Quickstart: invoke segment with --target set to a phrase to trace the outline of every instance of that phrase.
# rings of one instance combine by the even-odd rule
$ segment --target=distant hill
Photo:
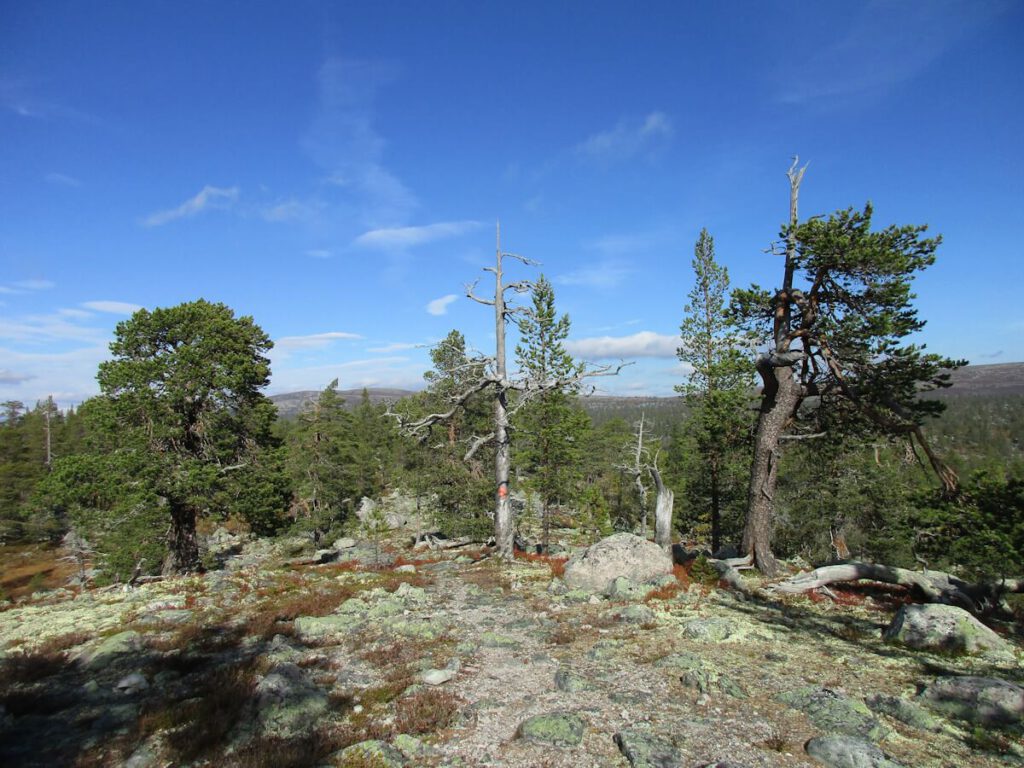
[[[316,390],[307,390],[270,396],[277,407],[280,418],[294,418],[316,400],[321,392]],[[397,401],[405,397],[415,394],[413,391],[393,388],[366,388],[371,403],[377,404]],[[338,390],[338,394],[344,398],[346,408],[353,410],[361,401],[363,389],[351,389],[349,390]]]
[[[934,393],[935,397],[947,398],[1024,396],[1024,362],[984,365],[971,365],[953,372],[951,388]],[[583,406],[598,423],[618,416],[628,420],[636,418],[642,410],[656,420],[660,418],[675,418],[684,408],[681,397],[629,396],[596,395],[582,398]],[[310,390],[272,396],[271,400],[277,405],[281,418],[293,418],[319,395],[319,391]],[[374,388],[366,390],[372,403],[394,402],[415,393],[409,390],[390,388]],[[359,404],[363,389],[338,390],[350,409]]]

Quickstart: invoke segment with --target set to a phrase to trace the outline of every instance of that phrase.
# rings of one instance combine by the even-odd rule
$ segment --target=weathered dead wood
[[[851,562],[826,566],[808,572],[804,572],[772,586],[773,591],[794,594],[818,589],[834,583],[868,580],[909,587],[924,597],[927,602],[942,603],[955,605],[977,615],[986,615],[1006,609],[1002,598],[1007,594],[1024,592],[1024,580],[1017,579],[988,583],[971,583],[949,574],[936,571],[918,571],[883,565],[860,562]]]

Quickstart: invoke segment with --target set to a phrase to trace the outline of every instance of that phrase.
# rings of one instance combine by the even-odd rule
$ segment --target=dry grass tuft
[[[545,564],[549,567],[552,578],[560,578],[564,576],[566,563],[568,562],[568,557],[528,553],[528,552],[517,551],[515,554],[515,559],[535,563]]]
[[[454,724],[460,708],[458,699],[449,691],[434,689],[427,689],[401,699],[396,704],[395,725],[399,733],[418,735],[435,733]]]

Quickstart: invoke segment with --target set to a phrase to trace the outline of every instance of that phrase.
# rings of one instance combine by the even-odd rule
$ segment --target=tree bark
[[[169,546],[171,556],[170,561],[170,570],[174,573],[183,574],[197,571],[200,567],[200,561],[198,543],[196,531],[196,511],[191,505],[171,500],[169,504],[172,521]]]
[[[773,328],[773,348],[757,362],[757,369],[763,384],[748,497],[748,509],[742,544],[743,550],[766,576],[773,577],[779,572],[778,564],[770,549],[774,527],[774,501],[781,439],[803,397],[803,387],[795,380],[792,366],[802,359],[803,354],[790,350],[796,246],[795,228],[798,221],[798,202],[799,188],[805,169],[798,169],[795,160],[787,175],[790,182],[790,230],[787,238],[783,286],[776,294]]]
[[[774,527],[774,497],[776,489],[778,463],[780,456],[780,440],[801,399],[801,388],[789,367],[775,368],[765,357],[757,365],[765,384],[756,433],[753,462],[748,497],[748,510],[741,548],[765,575],[771,578],[778,574],[778,564],[771,550]]]

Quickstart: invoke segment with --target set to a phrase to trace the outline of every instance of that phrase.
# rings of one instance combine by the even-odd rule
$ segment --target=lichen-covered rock
[[[874,712],[887,715],[903,723],[922,730],[935,732],[942,731],[942,722],[917,703],[895,696],[890,696],[882,694],[876,694],[867,697],[865,701],[868,707]]]
[[[1012,661],[1014,657],[1012,646],[966,611],[956,606],[936,604],[906,605],[901,607],[884,634],[886,640],[898,642],[914,649],[947,652],[977,654],[996,661]]]
[[[866,738],[876,741],[887,736],[888,730],[862,701],[852,699],[837,691],[826,688],[808,687],[780,694],[777,698],[782,702],[806,713],[811,722],[818,728],[831,734],[839,734]]]
[[[831,768],[903,768],[900,764],[888,758],[879,748],[869,741],[856,737],[844,735],[831,735],[814,738],[808,741],[804,748],[808,754]]]
[[[549,744],[557,746],[578,746],[582,741],[586,725],[584,719],[580,715],[570,712],[555,712],[533,716],[522,722],[517,730],[517,734],[520,738],[537,743]]]
[[[656,588],[653,584],[638,584],[628,578],[620,576],[614,579],[605,591],[605,595],[612,600],[616,600],[637,601],[642,600]]]
[[[567,668],[562,667],[556,672],[555,679],[555,684],[557,689],[564,692],[574,693],[593,689],[594,685],[583,676]]]
[[[614,741],[633,768],[677,768],[681,763],[682,758],[681,754],[671,742],[664,738],[656,735],[649,730],[638,728],[626,728],[614,735]]]
[[[342,768],[353,766],[365,767],[371,764],[375,768],[402,768],[408,763],[400,750],[384,741],[370,740],[350,745],[335,756],[332,765]]]
[[[265,732],[275,736],[290,736],[309,730],[330,707],[326,694],[306,679],[299,667],[291,663],[284,663],[276,666],[257,684],[255,690],[259,720]]]
[[[698,619],[690,621],[683,625],[682,630],[685,635],[694,639],[706,642],[722,642],[734,634],[735,628],[731,622],[726,619],[717,617]]]
[[[563,579],[571,589],[581,589],[596,593],[604,593],[616,578],[623,577],[639,584],[672,572],[673,566],[672,559],[656,544],[629,533],[619,533],[598,542],[572,557],[566,565]]]
[[[141,647],[141,638],[138,632],[130,629],[107,637],[98,644],[86,650],[78,657],[78,661],[91,671],[95,672],[105,667],[120,656],[138,651]]]
[[[340,640],[347,634],[365,622],[365,616],[351,613],[345,613],[318,617],[301,616],[296,618],[293,623],[295,635],[304,642],[319,641],[334,639]]]
[[[619,614],[619,619],[624,622],[638,624],[649,624],[655,620],[655,615],[652,609],[645,605],[631,605],[624,609]]]
[[[490,648],[513,648],[518,647],[520,643],[516,638],[504,635],[491,631],[484,631],[480,638],[482,646]]]
[[[941,679],[926,687],[919,696],[921,703],[944,715],[984,726],[1003,727],[1024,724],[1024,687],[996,678],[966,676]]]

